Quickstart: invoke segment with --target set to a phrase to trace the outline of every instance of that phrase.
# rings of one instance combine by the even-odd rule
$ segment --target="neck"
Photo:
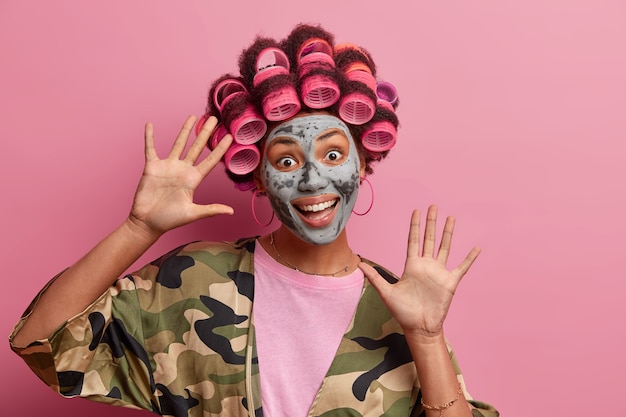
[[[289,267],[311,274],[335,276],[341,276],[353,272],[358,263],[356,258],[349,246],[345,229],[340,234],[333,242],[323,245],[315,245],[302,240],[285,227],[281,227],[269,235],[263,236],[259,240],[267,252],[279,262]],[[270,244],[273,233],[274,245]]]

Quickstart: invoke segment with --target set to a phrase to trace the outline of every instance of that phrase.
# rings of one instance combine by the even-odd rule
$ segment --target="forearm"
[[[444,417],[472,417],[469,406],[462,393],[457,397],[460,387],[449,354],[443,334],[439,336],[429,337],[407,334],[406,338],[413,357],[421,388],[424,403],[431,406],[440,406],[454,400],[453,404],[444,410]],[[426,409],[426,416],[430,417],[441,416],[441,411]]]
[[[122,274],[157,240],[159,236],[148,232],[127,220],[100,242],[90,251],[55,280],[43,294],[24,325],[16,335],[13,342],[16,346],[24,346],[35,340],[46,338],[63,323],[83,310],[112,285],[118,277]]]

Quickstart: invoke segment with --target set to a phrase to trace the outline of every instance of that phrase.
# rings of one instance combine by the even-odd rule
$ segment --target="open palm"
[[[371,267],[365,264],[360,265],[365,274],[376,289],[394,317],[402,327],[406,333],[413,332],[427,337],[441,335],[443,325],[456,289],[460,281],[480,253],[480,249],[475,247],[455,269],[448,269],[446,265],[450,251],[452,237],[455,221],[453,217],[447,217],[439,248],[435,255],[437,206],[430,206],[427,213],[423,244],[421,244],[420,227],[420,212],[417,210],[412,213],[404,272],[398,282],[390,284]]]
[[[222,214],[233,214],[233,209],[227,205],[217,204],[200,205],[193,202],[194,192],[200,183],[217,164],[232,142],[230,135],[226,136],[207,157],[198,162],[199,157],[218,121],[213,117],[209,118],[183,158],[183,154],[191,131],[195,122],[195,116],[190,116],[185,122],[175,141],[167,158],[160,159],[155,151],[153,125],[147,124],[145,130],[145,167],[135,195],[130,215],[130,219],[151,233],[159,234],[202,218]]]

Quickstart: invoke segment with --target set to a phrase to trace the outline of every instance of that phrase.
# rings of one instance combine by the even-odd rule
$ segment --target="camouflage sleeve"
[[[81,397],[118,406],[143,409],[163,415],[189,416],[216,415],[247,415],[246,408],[261,403],[247,397],[247,386],[258,380],[258,367],[249,347],[248,333],[251,326],[252,293],[253,285],[251,246],[254,240],[245,240],[241,244],[197,242],[173,250],[132,274],[120,279],[81,313],[70,319],[46,339],[37,341],[26,347],[10,346],[46,384],[65,397]],[[49,283],[33,301],[16,326],[9,340],[20,330],[42,293],[48,289]]]
[[[142,346],[143,339],[135,280],[151,269],[150,264],[133,276],[127,276],[119,280],[81,313],[71,318],[46,339],[36,341],[25,347],[15,346],[12,342],[14,336],[21,328],[43,293],[58,276],[49,282],[34,299],[10,335],[11,347],[41,380],[64,397],[82,397],[115,405],[154,411],[151,386],[153,382],[147,354]]]

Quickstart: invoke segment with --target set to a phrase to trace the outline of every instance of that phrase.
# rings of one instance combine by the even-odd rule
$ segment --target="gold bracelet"
[[[462,389],[460,385],[459,388],[456,394],[456,397],[450,401],[441,405],[435,406],[427,405],[424,401],[422,397],[421,400],[421,404],[424,409],[440,411],[439,417],[443,417],[444,411],[448,408],[452,406],[460,397],[462,393]]]

